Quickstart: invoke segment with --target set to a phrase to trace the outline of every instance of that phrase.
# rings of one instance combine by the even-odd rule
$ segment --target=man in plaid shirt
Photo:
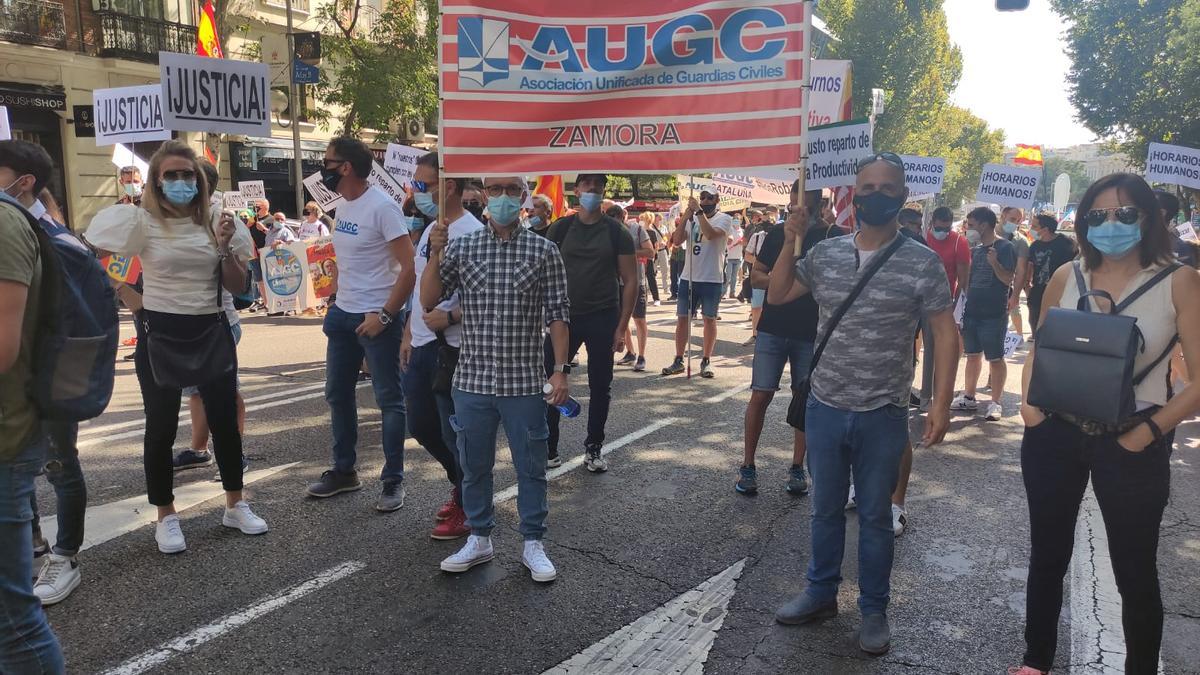
[[[448,246],[448,224],[439,219],[429,237],[430,258],[421,278],[421,305],[432,308],[456,291],[460,294],[463,327],[459,360],[453,380],[454,415],[450,421],[456,432],[462,472],[462,502],[472,534],[463,548],[440,563],[446,572],[463,572],[494,557],[490,534],[494,527],[493,480],[497,429],[503,423],[518,477],[518,510],[525,543],[523,560],[535,581],[550,582],[557,574],[542,545],[548,508],[546,469],[548,450],[545,404],[561,405],[568,398],[567,361],[569,304],[565,269],[556,245],[519,225],[520,209],[528,194],[527,181],[517,176],[485,179],[485,189],[489,191],[489,223],[484,229],[457,238]],[[544,394],[545,370],[542,358],[543,330],[549,328],[556,364],[549,379],[550,394]]]

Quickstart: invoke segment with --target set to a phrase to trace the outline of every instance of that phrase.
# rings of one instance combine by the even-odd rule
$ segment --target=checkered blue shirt
[[[498,237],[490,226],[458,238],[448,244],[439,268],[444,300],[456,291],[460,293],[463,321],[460,355],[452,386],[463,391],[482,395],[509,396],[541,395],[546,379],[543,357],[544,327],[554,321],[569,321],[569,305],[565,268],[557,247],[550,241],[518,226],[509,240]]]

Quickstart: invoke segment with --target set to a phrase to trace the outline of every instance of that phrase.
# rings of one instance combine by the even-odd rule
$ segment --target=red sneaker
[[[458,487],[452,489],[450,499],[441,506],[434,518],[438,521],[443,521],[450,517],[452,513],[460,508],[458,505]]]
[[[137,342],[137,337],[131,337],[121,342],[122,346],[136,346]]]
[[[1020,666],[1012,666],[1008,668],[1008,675],[1049,675],[1049,671],[1042,671],[1026,665]]]
[[[438,540],[451,540],[463,537],[470,533],[471,529],[466,524],[466,517],[462,509],[456,506],[453,511],[448,517],[437,524],[431,533],[431,538]]]

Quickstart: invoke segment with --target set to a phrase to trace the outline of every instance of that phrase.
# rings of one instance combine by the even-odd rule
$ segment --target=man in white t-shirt
[[[409,304],[410,312],[401,347],[401,380],[405,396],[407,418],[411,435],[442,465],[453,488],[450,499],[439,510],[431,537],[440,540],[457,539],[470,533],[461,499],[462,470],[457,455],[457,435],[450,423],[454,408],[449,389],[435,391],[435,381],[439,368],[439,354],[456,355],[461,345],[462,315],[458,292],[428,311],[422,309],[418,288],[414,288]],[[465,208],[462,196],[467,178],[447,178],[440,180],[437,153],[430,153],[417,160],[414,175],[414,190],[420,189],[431,197],[431,201],[421,200],[424,225],[416,249],[415,266],[417,278],[423,273],[430,257],[429,239],[437,220],[449,223],[448,232],[450,242],[484,228],[484,224]],[[444,211],[438,212],[439,200]]]
[[[331,411],[333,467],[308,488],[308,494],[319,499],[362,488],[356,470],[358,427],[356,392],[360,367],[365,358],[370,369],[375,396],[382,415],[382,442],[385,458],[381,479],[384,487],[375,509],[389,513],[403,506],[403,450],[406,420],[400,377],[400,351],[404,322],[403,311],[415,285],[414,253],[407,219],[393,199],[366,181],[372,169],[373,157],[368,147],[359,140],[340,136],[329,143],[321,172],[323,184],[347,200],[339,206],[332,241],[338,260],[337,288],[322,327],[328,340],[325,396]]]
[[[688,341],[688,322],[697,308],[702,308],[704,320],[703,337],[703,349],[700,377],[711,378],[715,375],[710,366],[710,357],[715,346],[717,329],[716,322],[722,290],[723,266],[727,238],[734,234],[733,218],[718,211],[718,195],[708,190],[702,190],[699,199],[691,198],[687,207],[678,220],[671,238],[672,244],[685,246],[683,269],[679,279],[677,309],[677,323],[675,333],[676,353],[674,362],[662,371],[663,376],[684,373],[683,355]]]

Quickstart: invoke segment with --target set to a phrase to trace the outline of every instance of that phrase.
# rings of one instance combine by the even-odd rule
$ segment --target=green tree
[[[1120,147],[1139,167],[1145,163],[1149,143],[1158,141],[1200,148],[1200,72],[1200,0],[1052,0],[1053,8],[1067,20],[1068,52],[1073,64],[1068,76],[1070,99],[1076,107],[1080,121],[1099,136],[1116,141]]]
[[[388,128],[411,118],[426,122],[435,118],[438,98],[437,66],[438,44],[438,0],[413,0],[389,2],[381,12],[359,0],[337,0],[321,6],[317,16],[325,29],[322,43],[324,58],[321,81],[315,92],[321,103],[346,109],[339,133],[359,136],[366,129],[376,130],[376,141],[393,140]],[[327,112],[323,121],[328,125],[330,120]]]
[[[1060,174],[1065,174],[1069,176],[1071,183],[1069,201],[1078,201],[1093,181],[1088,177],[1085,166],[1080,162],[1058,157],[1050,157],[1045,160],[1043,179],[1039,189],[1038,201],[1047,202],[1053,202],[1054,184]]]
[[[914,131],[906,141],[915,153],[931,156],[941,156],[947,160],[942,193],[942,203],[955,207],[974,197],[984,164],[1002,160],[1004,150],[1004,136],[1002,131],[989,129],[987,123],[966,109],[951,105],[942,108],[937,118],[924,127]]]

